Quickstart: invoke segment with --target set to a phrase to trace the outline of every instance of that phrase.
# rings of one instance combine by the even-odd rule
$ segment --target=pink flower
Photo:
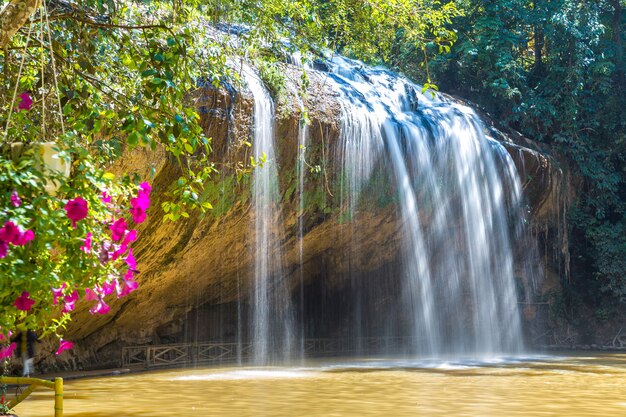
[[[9,330],[6,335],[4,333],[0,332],[0,342],[2,342],[11,338],[13,333]],[[1,331],[1,327],[0,329]]]
[[[17,244],[19,240],[21,233],[19,227],[12,222],[8,220],[0,230],[0,240],[8,243]]]
[[[123,279],[123,280],[127,281],[131,281],[134,280],[134,273],[135,271],[131,269],[130,269],[124,274]]]
[[[140,186],[137,197],[130,200],[131,206],[130,212],[133,217],[133,221],[136,223],[142,223],[146,218],[146,212],[150,205],[150,195],[151,189],[150,185],[146,182],[140,184]]]
[[[14,245],[24,245],[29,242],[33,240],[35,236],[33,231],[29,230],[22,232],[19,227],[9,220],[0,230],[0,240],[6,243],[10,243]]]
[[[18,191],[13,191],[10,198],[11,201],[14,206],[15,207],[19,207],[21,204],[21,200],[17,192]]]
[[[5,241],[1,240],[0,241],[0,259],[6,257],[8,252],[8,245]]]
[[[137,282],[132,280],[126,281],[127,280],[122,280],[122,284],[117,286],[116,288],[117,292],[117,297],[120,298],[126,296],[136,290],[138,286]]]
[[[92,314],[99,314],[103,315],[108,313],[110,311],[110,307],[100,298],[98,301],[97,305],[95,306],[91,309],[88,311]]]
[[[128,266],[129,270],[135,271],[136,269],[136,260],[134,256],[131,248],[125,260],[125,261]]]
[[[30,298],[30,296],[29,292],[24,291],[15,301],[13,305],[19,310],[24,311],[26,311],[30,310],[35,303],[35,301]]]
[[[15,342],[13,342],[9,346],[5,346],[1,348],[0,349],[0,359],[4,359],[9,357],[12,356],[13,352],[17,346]]]
[[[139,193],[143,193],[148,196],[150,195],[152,187],[146,182],[142,182],[139,187],[140,189]]]
[[[20,234],[18,238],[14,244],[22,246],[33,240],[34,240],[35,236],[33,231],[31,230],[26,230],[24,233],[20,232]]]
[[[138,286],[137,282],[133,280],[133,270],[129,270],[125,274],[122,279],[122,283],[116,286],[117,294],[117,298],[121,298],[131,293],[136,290]]]
[[[110,203],[112,198],[111,197],[108,193],[107,191],[103,191],[100,198],[102,202],[106,204]]]
[[[76,229],[76,222],[81,220],[87,217],[88,211],[88,205],[87,201],[80,197],[68,201],[65,207],[68,219],[72,220],[72,226]]]
[[[116,249],[111,256],[112,260],[116,260],[127,251],[129,244],[133,242],[137,239],[137,230],[131,230],[126,232],[125,236],[122,242],[119,246],[116,246]]]
[[[26,110],[26,111],[30,110],[31,106],[32,106],[33,102],[29,94],[27,93],[21,93],[20,96],[21,100],[19,104],[18,105],[18,110]]]
[[[78,291],[74,290],[70,295],[66,295],[64,298],[64,307],[62,311],[62,313],[67,313],[74,310],[76,301],[80,298],[79,297]]]
[[[120,218],[111,225],[110,227],[111,233],[112,231],[111,237],[113,241],[118,241],[123,238],[125,234],[127,229],[127,224],[125,219],[124,218]]]
[[[128,247],[126,244],[122,244],[120,245],[115,245],[116,250],[111,254],[111,258],[112,260],[116,260],[117,259],[127,251]]]
[[[113,293],[115,289],[115,284],[114,280],[110,280],[112,281],[108,281],[102,284],[101,289],[101,294],[104,295],[108,295]]]
[[[53,297],[53,305],[57,305],[58,299],[59,298],[63,296],[63,291],[66,287],[67,286],[64,282],[60,288],[54,288],[52,289]]]
[[[134,230],[129,230],[127,234],[126,234],[122,243],[123,244],[129,244],[137,239],[137,231],[133,229]]]
[[[80,249],[85,253],[89,253],[91,252],[92,244],[92,233],[90,232],[88,233],[87,233],[83,246],[82,245]]]
[[[134,222],[138,224],[144,222],[147,216],[146,211],[150,204],[149,197],[141,196],[131,199],[131,209],[129,210],[132,215]]]
[[[85,291],[85,300],[89,301],[94,300],[98,298],[98,296],[96,292],[90,288],[86,288]]]
[[[71,349],[74,347],[74,343],[70,341],[66,341],[62,339],[61,338],[59,346],[55,354],[58,355],[60,355],[63,351]]]

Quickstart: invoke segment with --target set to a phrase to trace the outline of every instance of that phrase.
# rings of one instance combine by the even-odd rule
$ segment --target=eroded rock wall
[[[164,222],[160,204],[181,174],[178,164],[160,151],[134,150],[123,159],[117,169],[138,173],[153,184],[153,203],[147,223],[142,228],[134,251],[139,263],[139,290],[122,300],[111,300],[111,312],[105,316],[91,316],[83,304],[66,336],[77,343],[73,353],[62,363],[44,360],[44,366],[91,367],[120,365],[122,346],[211,339],[235,340],[238,326],[236,318],[246,306],[237,302],[245,299],[251,285],[254,239],[253,214],[250,209],[250,173],[245,171],[251,152],[253,98],[243,89],[216,90],[209,86],[193,92],[193,99],[201,115],[203,128],[212,139],[213,157],[218,172],[209,188],[209,200],[214,206],[213,212],[204,217],[197,215],[175,222]],[[304,101],[310,122],[306,161],[309,166],[319,166],[318,172],[308,172],[304,193],[304,211],[299,209],[298,178],[298,160],[302,152],[298,145],[298,132],[301,120],[300,100],[297,93],[301,69],[285,66],[288,93],[277,102],[275,132],[281,194],[281,248],[283,253],[284,279],[292,290],[303,285],[307,295],[301,310],[316,316],[307,332],[312,335],[331,335],[346,330],[341,322],[328,324],[344,309],[349,311],[348,293],[353,290],[354,277],[371,282],[371,291],[362,297],[382,297],[376,302],[383,309],[393,308],[393,289],[385,293],[375,293],[379,282],[395,275],[402,243],[403,225],[392,202],[395,191],[383,177],[373,179],[372,198],[351,221],[359,224],[358,237],[351,233],[348,222],[342,218],[334,148],[339,138],[340,110],[336,94],[322,73],[309,72],[310,83]],[[523,138],[502,134],[501,139],[511,154],[521,175],[532,223],[542,230],[557,230],[561,216],[562,174],[555,161]],[[526,277],[521,269],[516,271],[529,297],[544,290],[532,288],[555,276],[547,262],[544,277]],[[538,332],[541,326],[531,322],[545,319],[531,308],[531,299],[525,311],[531,332]],[[303,216],[302,259],[300,253],[299,219]],[[386,323],[378,322],[372,314],[372,328],[384,327]],[[537,251],[537,262],[546,263],[545,256]],[[531,245],[518,250],[535,250]]]

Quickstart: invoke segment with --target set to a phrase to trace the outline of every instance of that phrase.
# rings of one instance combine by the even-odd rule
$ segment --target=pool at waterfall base
[[[65,390],[65,417],[143,416],[147,417],[192,416],[557,416],[593,416],[626,415],[626,354],[590,353],[475,358],[441,357],[433,359],[377,358],[348,358],[308,360],[287,366],[265,367],[229,366],[152,371],[115,376],[66,381]],[[15,410],[20,417],[40,417],[52,415],[52,400],[50,392],[37,392]]]

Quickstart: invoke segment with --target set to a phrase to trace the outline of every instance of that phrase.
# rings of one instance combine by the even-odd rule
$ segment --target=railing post
[[[63,378],[57,376],[54,380],[55,399],[54,412],[54,417],[63,417]]]

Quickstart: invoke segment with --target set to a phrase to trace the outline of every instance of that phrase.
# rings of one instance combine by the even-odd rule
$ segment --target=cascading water
[[[332,61],[332,80],[341,100],[342,122],[337,160],[341,161],[342,201],[351,219],[351,233],[358,233],[358,220],[354,219],[364,188],[377,168],[392,172],[397,190],[397,206],[403,226],[404,250],[400,255],[402,268],[402,294],[397,311],[410,312],[405,332],[415,341],[408,348],[409,353],[433,356],[446,353],[481,355],[518,352],[522,346],[521,326],[514,279],[511,233],[518,231],[522,219],[520,182],[511,158],[501,144],[485,136],[484,128],[478,117],[467,107],[448,101],[441,96],[431,97],[419,93],[419,87],[384,69],[367,69],[360,63],[336,56]],[[359,294],[354,304],[360,309],[361,302]],[[357,316],[354,326],[362,326]],[[390,324],[398,318],[389,316]]]
[[[299,125],[298,140],[298,153],[299,157],[298,166],[298,187],[299,191],[298,202],[299,209],[298,220],[298,251],[300,268],[299,277],[299,289],[300,287],[299,301],[301,308],[304,306],[304,278],[302,266],[304,262],[304,247],[303,243],[304,237],[304,212],[305,208],[304,195],[304,191],[306,172],[306,152],[308,132],[308,126],[304,117],[304,107],[301,105],[302,113]],[[304,336],[305,332],[304,317],[304,313],[301,309],[299,316],[299,346],[300,356],[304,359]]]
[[[284,281],[280,241],[282,223],[279,209],[280,197],[278,186],[277,164],[274,146],[274,132],[273,127],[274,109],[271,97],[254,71],[245,67],[243,75],[254,98],[254,130],[253,149],[254,159],[261,164],[254,169],[253,177],[254,247],[254,280],[250,302],[251,315],[250,320],[250,340],[252,344],[252,361],[258,365],[265,365],[288,359],[292,353],[294,339],[293,310],[289,292]]]

